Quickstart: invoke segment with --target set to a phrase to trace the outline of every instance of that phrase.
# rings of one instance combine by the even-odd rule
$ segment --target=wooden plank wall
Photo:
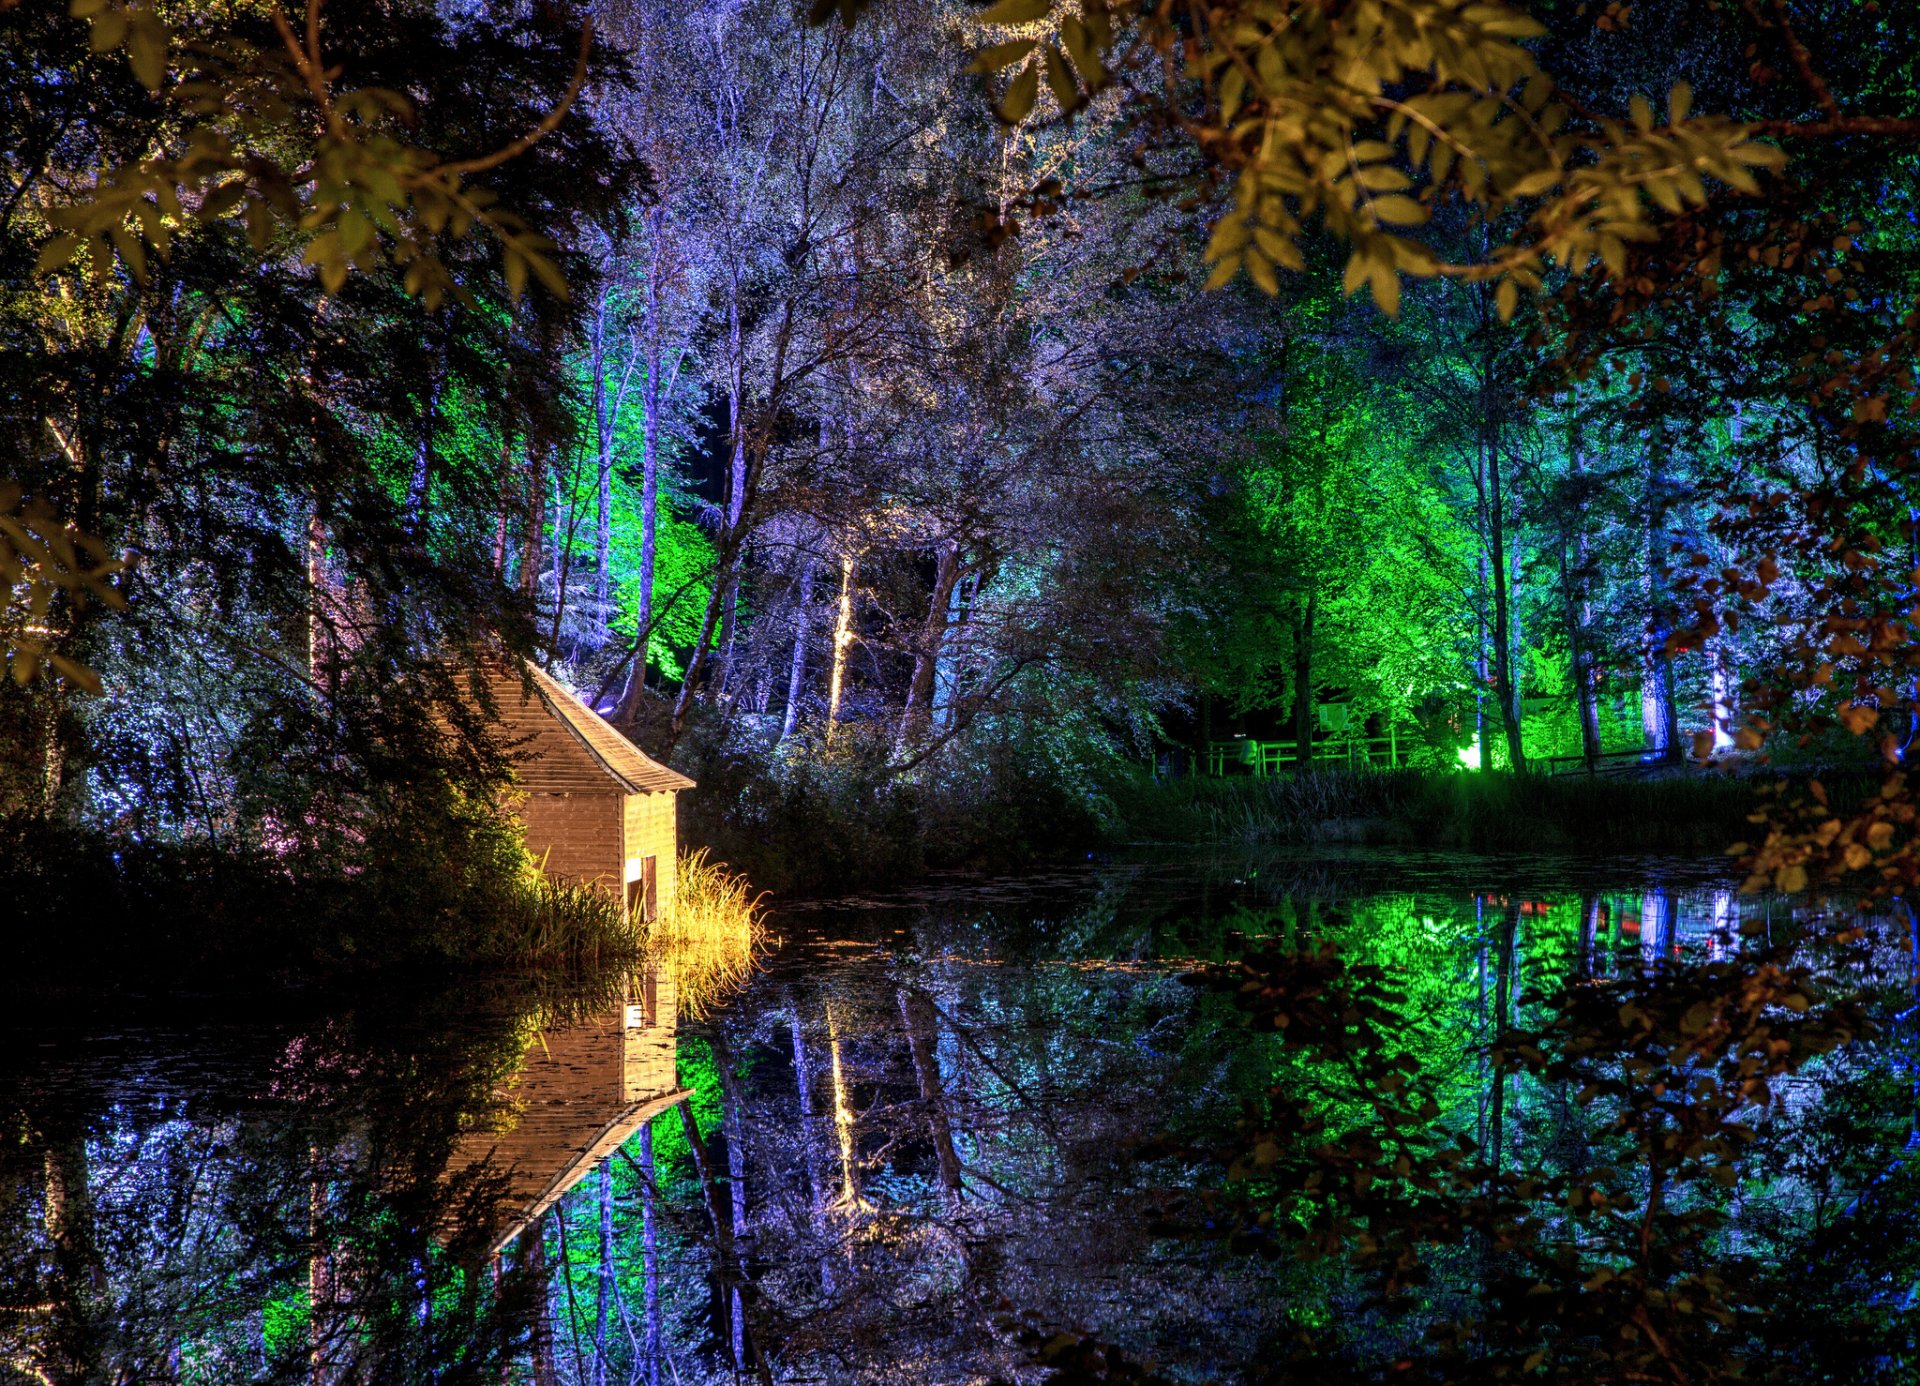
[[[623,799],[630,797],[615,793],[551,793],[527,792],[519,813],[525,826],[527,847],[537,863],[543,862],[548,875],[601,887],[619,897],[624,879]]]
[[[676,863],[677,837],[676,794],[669,792],[627,795],[624,808],[625,857],[631,859],[654,855],[657,859],[657,893],[661,918],[669,918],[675,905],[677,876]]]

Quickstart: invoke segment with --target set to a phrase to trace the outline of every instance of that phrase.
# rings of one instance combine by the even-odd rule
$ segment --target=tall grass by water
[[[680,992],[682,1013],[697,1017],[711,1000],[745,981],[752,969],[755,950],[765,937],[764,898],[745,878],[701,849],[680,853],[677,859],[676,899],[674,908],[648,928],[645,941],[648,953],[674,968]]]

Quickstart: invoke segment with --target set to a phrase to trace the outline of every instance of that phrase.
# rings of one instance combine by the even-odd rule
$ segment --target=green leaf
[[[127,42],[129,64],[136,78],[151,92],[158,92],[164,82],[172,30],[149,9],[135,11],[131,24]]]
[[[79,251],[83,243],[79,236],[68,233],[55,236],[42,248],[36,261],[35,275],[46,274],[70,264]]]
[[[1038,39],[1021,39],[993,45],[979,51],[970,67],[972,71],[983,74],[996,72],[1024,58],[1038,46]]]
[[[1106,74],[1100,54],[1100,48],[1087,24],[1077,16],[1068,18],[1061,26],[1060,37],[1082,81],[1090,92],[1098,89],[1106,81]]]
[[[1369,205],[1376,221],[1391,225],[1417,225],[1425,223],[1428,215],[1426,209],[1415,199],[1402,195],[1392,195],[1373,199]]]
[[[1007,124],[1018,124],[1031,113],[1037,97],[1039,73],[1037,64],[1029,63],[1010,83],[999,109],[1000,116]]]
[[[1069,113],[1078,108],[1081,103],[1080,93],[1065,60],[1058,49],[1048,45],[1044,50],[1048,84],[1062,112]]]

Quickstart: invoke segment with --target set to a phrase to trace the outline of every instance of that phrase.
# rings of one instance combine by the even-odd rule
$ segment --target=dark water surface
[[[13,1017],[0,1068],[0,1381],[905,1382],[1038,1381],[1021,1327],[1097,1332],[1179,1380],[1251,1381],[1280,1345],[1349,1311],[1344,1286],[1199,1236],[1190,1193],[1221,1181],[1197,1150],[1228,1132],[1275,1071],[1229,1004],[1181,980],[1194,966],[1232,955],[1237,934],[1327,938],[1398,977],[1453,1129],[1545,1168],[1582,1139],[1565,1094],[1488,1078],[1484,1046],[1542,988],[1629,975],[1676,957],[1725,957],[1795,921],[1786,904],[1736,897],[1713,864],[1355,856],[1094,863],[1007,880],[939,878],[913,891],[775,908],[772,942],[743,985],[717,989],[698,956],[661,961],[635,977],[412,984],[386,993]],[[1892,1039],[1848,1070],[1804,1079],[1796,1111],[1818,1111],[1836,1083],[1885,1119],[1734,1191],[1752,1205],[1734,1236],[1788,1242],[1806,1228],[1855,1222],[1911,1130],[1910,1076]],[[1910,977],[1904,953],[1887,966],[1890,1036]],[[1870,1292],[1893,1304],[1908,1288],[1891,1272]]]

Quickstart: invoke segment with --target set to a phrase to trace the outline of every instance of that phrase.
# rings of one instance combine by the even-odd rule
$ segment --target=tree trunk
[[[644,1323],[642,1369],[646,1386],[660,1386],[660,1368],[663,1341],[660,1284],[659,1220],[657,1205],[657,1183],[651,1123],[647,1123],[638,1132],[638,1162],[642,1175],[643,1267],[643,1301]]]
[[[961,573],[958,545],[950,539],[941,542],[937,550],[935,580],[929,603],[928,615],[916,644],[914,662],[898,736],[899,744],[907,748],[924,736],[930,725],[936,674],[949,618],[949,606]]]
[[[786,999],[789,1008],[792,1051],[800,1118],[800,1134],[809,1218],[816,1234],[821,1213],[827,1202],[826,1180],[820,1165],[819,1150],[818,1112],[815,1100],[810,1047],[806,1040],[805,1027],[797,997],[789,993]],[[823,1291],[830,1294],[834,1291],[836,1279],[831,1257],[823,1252],[819,1261]]]
[[[731,1053],[722,1028],[716,1025],[710,1042],[720,1080],[728,1172],[728,1198],[736,1257],[745,1257],[744,1245],[748,1236],[745,1123],[743,1098]],[[744,1268],[733,1284],[731,1311],[732,1337],[731,1347],[736,1371],[743,1371],[747,1368],[746,1313]]]
[[[522,594],[530,600],[536,599],[541,562],[545,499],[545,481],[544,458],[540,447],[530,442],[527,451],[527,507],[523,537],[520,582]]]
[[[958,709],[960,686],[959,649],[962,629],[970,619],[973,600],[980,587],[982,574],[977,571],[955,583],[950,599],[950,607],[944,630],[943,648],[936,663],[933,715],[941,730],[951,730]]]
[[[604,1386],[608,1378],[607,1327],[617,1291],[614,1262],[612,1177],[610,1160],[601,1164],[598,1177],[599,1262],[595,1301],[594,1354],[593,1381],[596,1386]]]
[[[1302,770],[1312,766],[1315,690],[1313,675],[1313,645],[1318,596],[1317,592],[1310,592],[1294,626],[1293,721],[1296,745],[1294,762]]]
[[[603,287],[596,309],[590,341],[591,383],[596,429],[596,439],[595,616],[604,645],[610,618],[612,588],[610,575],[613,445],[616,418],[608,390],[606,336],[608,323],[610,287]]]
[[[1487,502],[1486,518],[1492,586],[1493,681],[1508,750],[1509,766],[1514,773],[1526,772],[1518,681],[1515,675],[1515,656],[1502,469],[1496,438],[1483,435],[1482,443]]]
[[[730,1343],[733,1339],[732,1316],[737,1269],[731,1220],[720,1206],[720,1196],[709,1155],[688,1102],[681,1102],[676,1109],[691,1153],[714,1241],[715,1279],[714,1311],[716,1334],[720,1341]]]
[[[1597,693],[1597,667],[1593,648],[1590,558],[1590,541],[1584,517],[1587,502],[1582,441],[1577,423],[1570,428],[1568,455],[1571,491],[1565,508],[1571,537],[1563,544],[1563,599],[1566,611],[1570,654],[1570,673],[1581,732],[1583,762],[1590,773],[1596,768],[1601,749]]]
[[[1649,747],[1661,762],[1677,763],[1682,757],[1675,695],[1673,662],[1665,647],[1673,622],[1665,575],[1667,560],[1667,481],[1664,464],[1665,433],[1657,422],[1649,437],[1647,484],[1647,556],[1648,620],[1643,697],[1643,721]]]
[[[729,535],[740,535],[744,516],[747,484],[747,454],[742,424],[744,413],[745,367],[739,286],[736,277],[728,301],[729,346],[729,428],[730,450],[725,521]],[[734,670],[734,650],[737,633],[737,584],[729,584],[723,598],[720,629],[721,666],[717,685],[723,698],[731,687]]]
[[[812,593],[817,563],[810,556],[802,569],[794,613],[794,642],[788,682],[787,698],[780,740],[784,740],[793,735],[798,725],[806,669],[808,640],[812,623],[811,616]]]
[[[664,210],[656,207],[649,215],[650,251],[642,343],[644,378],[641,392],[642,422],[641,547],[637,585],[635,624],[635,650],[617,712],[618,720],[630,723],[636,718],[644,694],[653,611],[656,560],[661,412],[664,401],[661,372],[664,350],[664,326],[661,321],[660,280],[666,266]]]
[[[963,1195],[962,1168],[954,1143],[938,1055],[937,1014],[929,996],[918,989],[900,988],[897,997],[906,1032],[917,1084],[935,1154],[940,1182],[949,1210],[957,1208]]]
[[[852,641],[851,621],[853,581],[857,562],[851,553],[841,559],[841,584],[833,640],[827,716],[827,734],[830,741],[837,722],[843,693],[848,650]]]

